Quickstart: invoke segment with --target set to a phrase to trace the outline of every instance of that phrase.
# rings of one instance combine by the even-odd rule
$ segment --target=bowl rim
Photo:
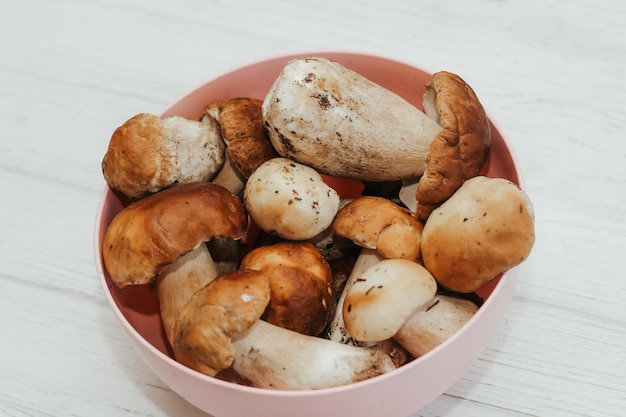
[[[103,235],[102,215],[108,199],[113,193],[112,189],[105,183],[97,208],[94,231],[94,252],[99,282],[109,304],[122,327],[133,336],[135,340],[151,353],[179,371],[195,379],[245,393],[253,393],[276,397],[314,397],[323,396],[330,392],[335,393],[357,389],[362,386],[375,384],[399,374],[408,372],[422,362],[444,350],[472,328],[472,324],[487,314],[498,295],[505,291],[505,282],[514,281],[520,266],[513,267],[500,275],[491,292],[481,307],[466,324],[447,340],[424,355],[388,373],[347,385],[313,390],[286,390],[252,387],[208,376],[183,365],[148,342],[129,322],[119,308],[109,289],[110,283],[106,277],[101,250]],[[282,55],[275,55],[255,60],[243,65],[234,66],[204,80],[188,91],[180,95],[158,113],[161,117],[170,112],[182,101],[207,84],[237,71],[278,60],[285,60],[309,56],[317,56],[370,58],[387,61],[391,63],[404,65],[416,70],[433,74],[421,66],[408,61],[389,56],[356,51],[328,50],[313,50],[306,52],[289,53]],[[519,188],[526,189],[518,158],[508,139],[500,133],[500,138],[510,156]],[[487,116],[491,125],[498,133],[502,131],[486,109]],[[490,340],[483,340],[484,347]]]

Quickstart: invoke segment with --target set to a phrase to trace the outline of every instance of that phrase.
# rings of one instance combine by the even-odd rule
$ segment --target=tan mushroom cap
[[[347,331],[355,340],[363,342],[379,342],[393,337],[411,315],[431,301],[436,294],[437,286],[436,281],[428,271],[418,263],[403,259],[385,259],[369,268],[364,272],[358,278],[347,290],[342,309],[343,316]]]
[[[260,270],[270,279],[271,297],[267,310],[263,315],[263,319],[272,324],[307,335],[319,335],[323,330],[333,315],[336,303],[333,288],[333,278],[331,269],[319,250],[312,243],[304,242],[281,242],[268,246],[264,246],[256,248],[247,254],[241,262],[241,268]]]
[[[466,181],[456,193],[432,213],[425,225],[422,237],[422,256],[424,264],[441,285],[453,291],[468,293],[476,290],[499,274],[525,260],[529,255],[535,239],[533,207],[528,195],[515,184],[505,179],[479,176]]]
[[[177,116],[172,116],[162,119],[158,116],[146,113],[140,113],[127,121],[115,130],[110,140],[107,152],[102,160],[102,170],[106,181],[111,187],[120,191],[130,198],[138,198],[168,187],[176,183],[206,181],[210,180],[221,168],[224,162],[225,146],[216,125],[209,125]]]
[[[338,212],[333,223],[333,229],[336,234],[350,239],[360,246],[370,249],[375,249],[387,258],[395,258],[415,260],[420,256],[421,237],[423,225],[410,211],[385,198],[372,196],[362,196],[350,202]]]
[[[255,98],[238,97],[209,103],[205,108],[205,112],[219,122],[222,137],[226,143],[229,157],[247,179],[259,165],[268,160],[278,156],[271,143],[263,124],[262,110],[261,109],[263,101]]]
[[[234,349],[230,340],[247,332],[259,319],[266,307],[270,297],[269,281],[265,275],[258,271],[240,269],[218,277],[195,293],[185,306],[180,315],[176,324],[175,340],[173,348],[176,360],[189,367],[205,374],[212,376],[231,365],[234,358]]]
[[[132,284],[143,284],[151,282],[163,267],[173,262],[183,254],[192,250],[202,243],[216,237],[240,238],[246,229],[247,217],[244,207],[239,199],[222,187],[208,183],[188,183],[177,185],[134,202],[125,208],[114,218],[105,234],[102,246],[103,258],[107,270],[113,282],[120,288]]]
[[[431,143],[426,161],[426,169],[420,180],[416,193],[418,218],[426,220],[432,211],[450,197],[461,185],[466,180],[478,175],[487,157],[491,141],[491,128],[483,107],[472,88],[459,76],[449,72],[442,71],[434,74],[426,87],[427,91],[424,98],[424,108],[426,113],[441,125],[442,129]]]

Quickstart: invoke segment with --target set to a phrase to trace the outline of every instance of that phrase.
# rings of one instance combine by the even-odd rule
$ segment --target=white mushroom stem
[[[381,254],[374,249],[363,248],[360,253],[355,263],[337,303],[336,311],[330,323],[327,337],[330,340],[346,344],[357,345],[363,344],[358,342],[351,337],[347,330],[344,322],[342,313],[343,305],[348,289],[356,282],[360,275],[372,266],[385,259]]]
[[[211,182],[218,185],[222,186],[234,194],[239,195],[243,191],[246,180],[241,171],[237,168],[228,154],[227,154],[225,158],[224,164],[221,169],[213,179]]]
[[[249,380],[254,386],[262,388],[290,390],[303,390],[327,388],[345,385],[363,380],[392,371],[397,367],[389,356],[380,350],[357,347],[343,344],[312,336],[305,335],[276,326],[260,320],[244,335],[232,340],[235,356],[232,367],[239,375]]]
[[[262,109],[270,140],[279,154],[334,176],[355,178],[370,181],[386,181],[421,175],[424,171],[430,144],[442,128],[416,107],[400,96],[336,62],[323,58],[313,57],[302,59],[295,59],[286,64],[265,97]]]
[[[160,309],[163,324],[168,341],[173,345],[174,337],[174,327],[182,309],[194,293],[205,285],[213,280],[218,276],[218,272],[206,245],[202,243],[196,249],[181,256],[178,260],[164,268],[159,274],[156,281],[159,295]]]
[[[394,337],[396,341],[415,357],[421,356],[433,349],[448,339],[464,326],[478,310],[478,306],[470,300],[444,295],[436,295],[432,302],[424,309],[417,311],[408,318]]]

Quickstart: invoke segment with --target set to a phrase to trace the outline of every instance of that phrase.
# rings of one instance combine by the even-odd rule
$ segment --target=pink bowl
[[[104,267],[101,252],[103,236],[112,219],[126,203],[107,187],[103,192],[97,214],[95,229],[95,256],[99,278],[106,296],[115,314],[143,359],[164,382],[182,397],[197,407],[217,417],[267,417],[370,416],[405,417],[429,403],[443,393],[464,374],[493,336],[509,304],[519,272],[518,268],[511,269],[478,291],[484,302],[477,314],[451,338],[427,354],[390,373],[361,382],[337,388],[308,391],[278,391],[254,388],[203,375],[176,362],[173,357],[163,332],[159,312],[158,301],[148,286],[134,286],[119,290],[111,281]],[[263,98],[272,83],[288,60],[304,56],[325,56],[339,62],[397,93],[420,108],[425,84],[430,77],[428,73],[407,64],[380,57],[353,53],[318,52],[301,55],[284,56],[259,62],[236,69],[201,85],[175,102],[162,112],[162,116],[178,115],[197,120],[202,115],[204,105],[213,100],[242,96]],[[522,186],[522,178],[513,152],[496,127],[492,125],[492,145],[489,157],[483,169],[482,175],[506,178]]]

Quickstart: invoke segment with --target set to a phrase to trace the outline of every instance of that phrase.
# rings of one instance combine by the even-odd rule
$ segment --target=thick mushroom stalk
[[[241,376],[257,387],[290,390],[302,390],[334,387],[359,381],[388,372],[396,368],[391,358],[381,351],[344,345],[328,340],[302,334],[273,325],[259,319],[268,304],[270,296],[269,280],[262,272],[241,269],[219,277],[195,293],[186,305],[177,321],[176,338],[173,348],[178,361],[200,372],[213,376],[221,370],[231,367]]]
[[[201,244],[195,249],[183,255],[173,263],[167,266],[159,273],[156,281],[159,298],[159,307],[165,333],[170,345],[174,345],[175,326],[183,308],[194,293],[217,277],[219,273],[208,249],[205,244]]]
[[[426,307],[413,313],[404,323],[393,337],[396,341],[415,357],[421,356],[433,349],[451,337],[465,325],[474,315],[478,311],[478,307],[473,301],[452,296],[438,294]]]
[[[382,181],[395,180],[418,176],[423,173],[430,144],[441,129],[437,123],[403,98],[336,62],[325,58],[314,57],[292,60],[285,66],[266,96],[262,107],[265,124],[273,146],[280,155],[300,162],[326,174],[370,181]]]
[[[312,336],[305,335],[270,324],[264,321],[258,321],[244,336],[236,338],[231,342],[236,353],[232,366],[237,373],[251,382],[254,386],[262,388],[290,390],[306,390],[336,387],[368,379],[395,370],[396,366],[392,359],[381,350],[351,346]]]

